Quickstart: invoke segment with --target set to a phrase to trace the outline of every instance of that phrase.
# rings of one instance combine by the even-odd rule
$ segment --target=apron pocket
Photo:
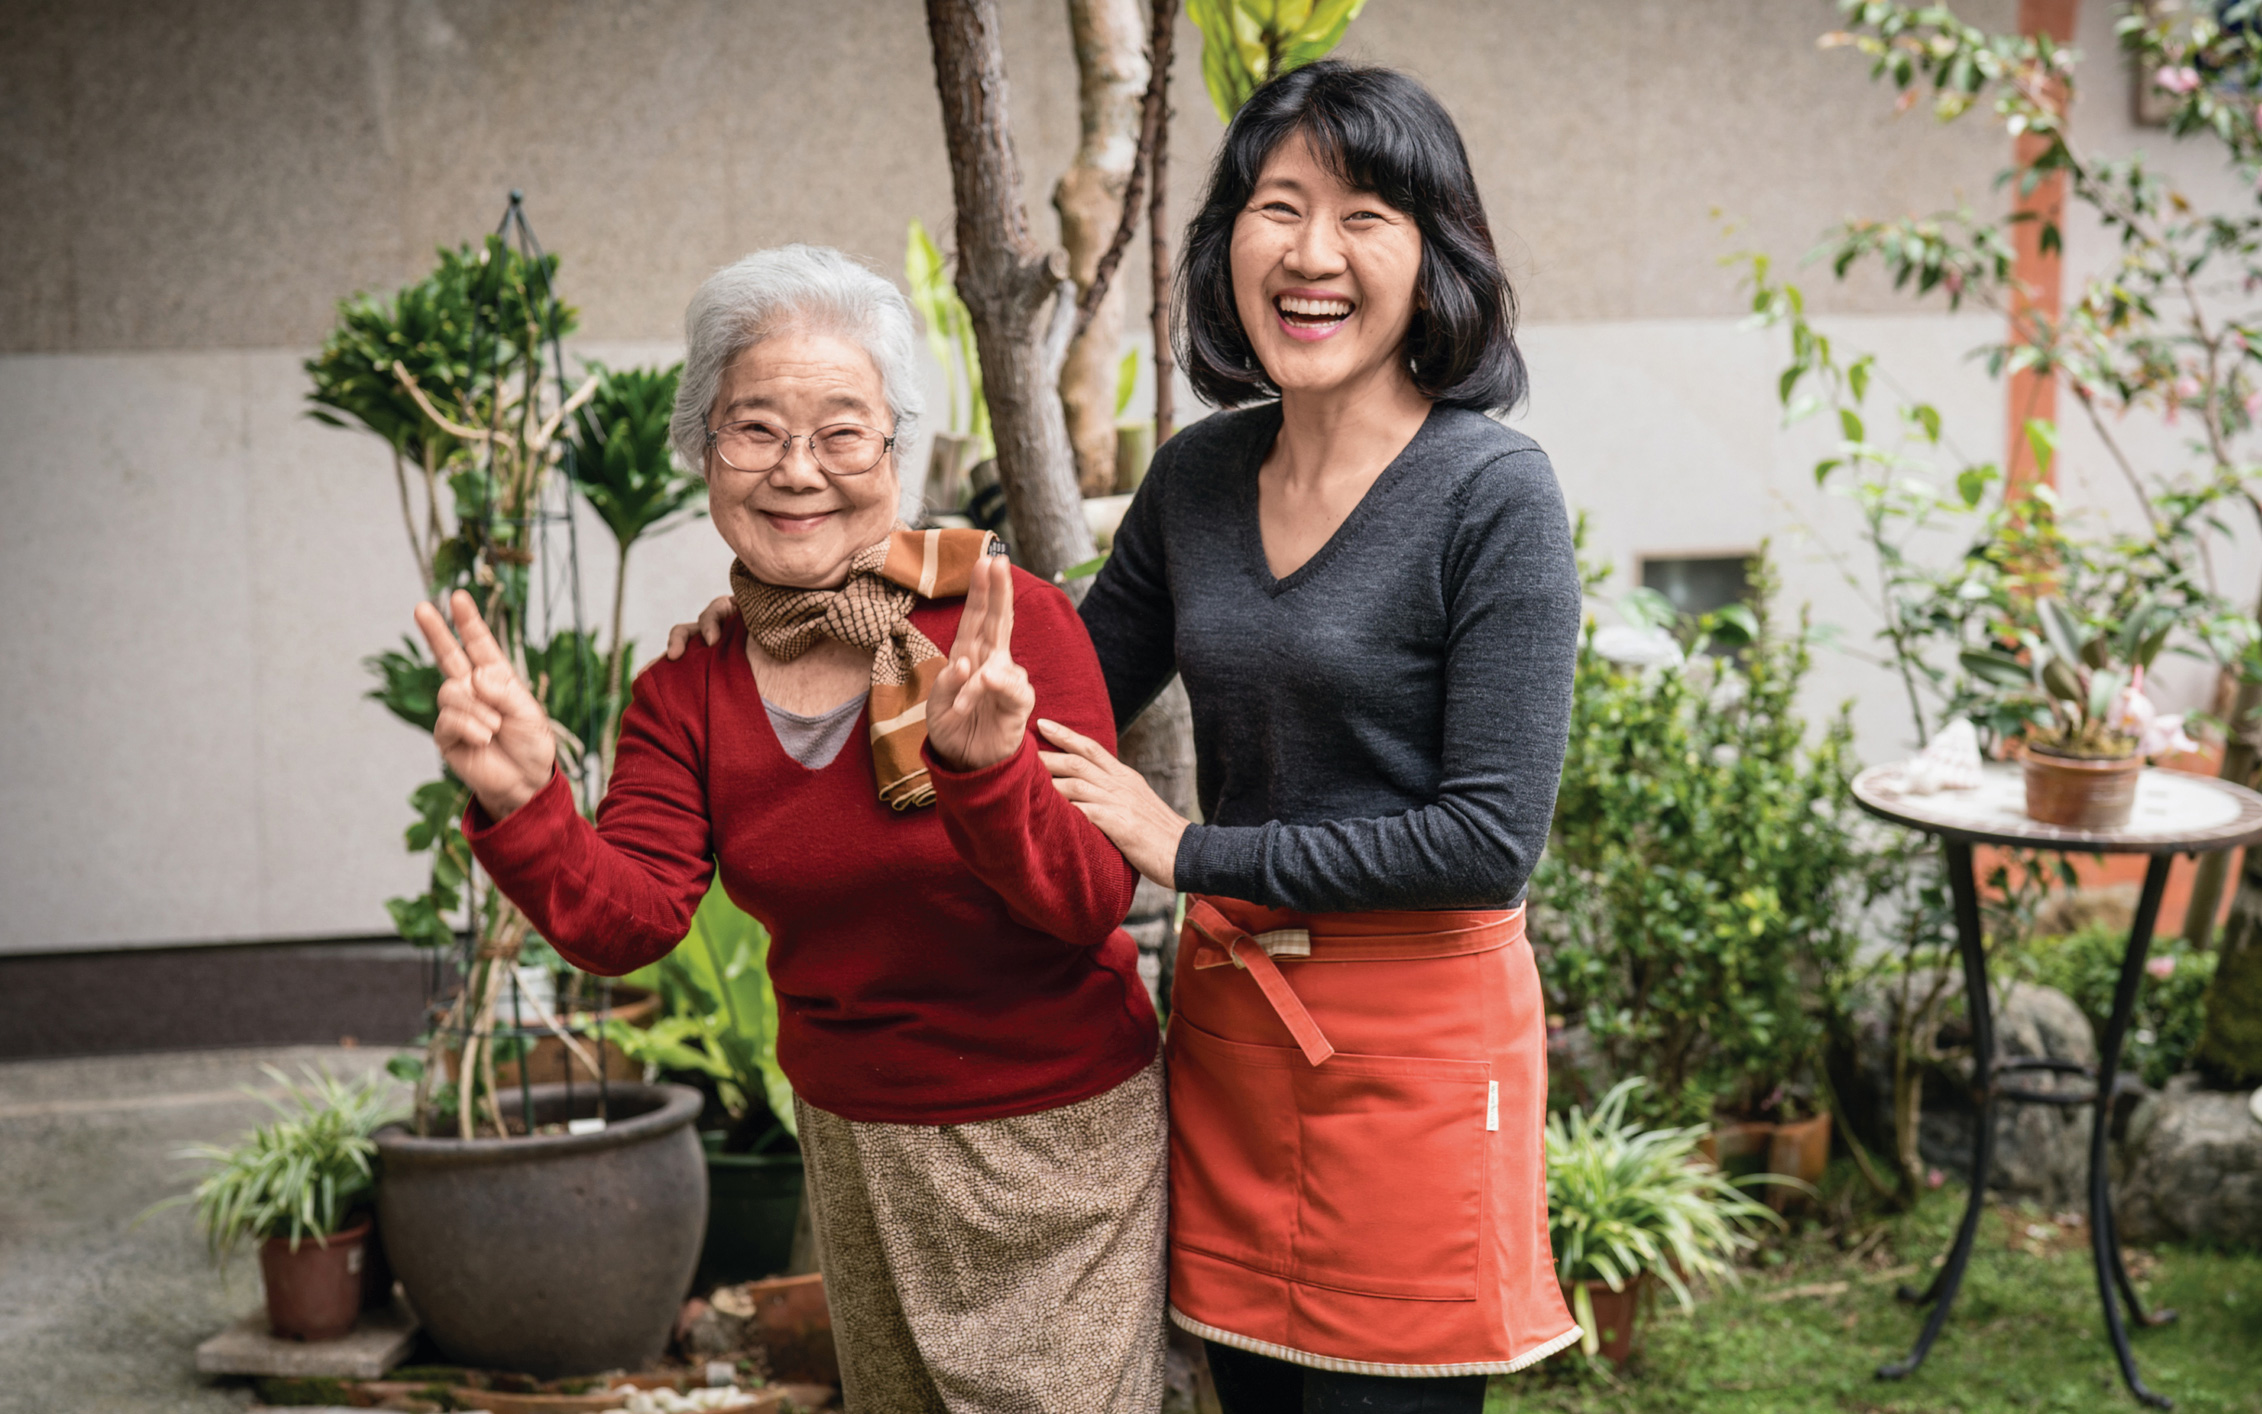
[[[1181,1016],[1173,1016],[1168,1029],[1171,1174],[1170,1237],[1172,1244],[1282,1276],[1290,1274],[1292,1229],[1296,1213],[1295,1097],[1289,1065],[1309,1066],[1295,1049],[1230,1042],[1198,1028]]]
[[[1314,1068],[1297,1049],[1229,1041],[1194,1026],[1180,1014],[1169,1025],[1172,1176],[1171,1241],[1176,1245],[1311,1285],[1384,1297],[1450,1301],[1475,1299],[1492,1069],[1488,1062],[1340,1053]]]
[[[1293,1069],[1301,1176],[1293,1274],[1298,1281],[1362,1294],[1428,1300],[1475,1300],[1492,1068],[1486,1062],[1339,1053],[1323,1064]]]

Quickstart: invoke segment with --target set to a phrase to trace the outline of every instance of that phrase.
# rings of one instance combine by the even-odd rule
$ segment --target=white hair
[[[685,314],[686,356],[671,423],[671,440],[686,464],[705,471],[708,421],[723,373],[740,354],[766,338],[791,329],[825,331],[855,340],[874,361],[894,425],[895,448],[899,456],[909,447],[924,406],[923,385],[917,360],[918,340],[907,301],[891,282],[837,249],[795,243],[750,254],[710,276],[694,294]]]

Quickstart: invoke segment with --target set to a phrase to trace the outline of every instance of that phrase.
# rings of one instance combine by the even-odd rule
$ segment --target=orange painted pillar
[[[2010,339],[2015,343],[2027,342],[2023,328],[2030,316],[2054,324],[2062,310],[2062,256],[2055,244],[2046,249],[2043,242],[2044,227],[2059,228],[2063,218],[2066,180],[2062,172],[2049,172],[2028,192],[2021,192],[2024,173],[2048,146],[2047,140],[2029,133],[2015,138],[2014,163],[2023,176],[2013,188],[2016,213],[2026,218],[2013,223],[2014,267]],[[2057,391],[2055,375],[2028,369],[2011,374],[2007,391],[2007,481],[2013,489],[2033,482],[2040,473],[2024,432],[2028,420],[2056,421]],[[2019,0],[2019,28],[2023,35],[2047,35],[2062,45],[2073,41],[2079,0]],[[2057,103],[2063,104],[2063,87],[2052,85]]]

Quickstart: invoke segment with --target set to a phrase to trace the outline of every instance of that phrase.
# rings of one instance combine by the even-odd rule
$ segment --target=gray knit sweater
[[[1186,831],[1175,861],[1178,888],[1308,911],[1503,907],[1519,899],[1548,832],[1566,743],[1581,591],[1562,499],[1548,459],[1533,441],[1476,412],[1437,408],[1326,545],[1286,579],[1274,579],[1264,557],[1257,515],[1257,470],[1281,423],[1277,403],[1213,416],[1175,435],[1159,452],[1080,611],[1097,649],[1120,729],[1180,672],[1191,700],[1203,823]]]

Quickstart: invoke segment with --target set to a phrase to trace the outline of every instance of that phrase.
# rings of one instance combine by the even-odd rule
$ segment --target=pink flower
[[[2155,73],[2154,80],[2158,87],[2175,94],[2186,95],[2196,91],[2200,85],[2200,77],[2195,68],[2188,66],[2164,66]]]
[[[2112,729],[2136,738],[2139,756],[2152,757],[2167,753],[2197,751],[2199,745],[2183,731],[2184,714],[2161,715],[2143,690],[2144,673],[2141,667],[2136,670],[2129,685],[2110,708],[2107,723]]]
[[[2197,377],[2188,374],[2177,379],[2173,387],[2174,395],[2180,399],[2190,400],[2197,397],[2203,386]]]
[[[1945,1174],[1939,1168],[1932,1168],[1927,1171],[1925,1180],[1928,1188],[1937,1189],[1943,1186],[1945,1181]]]
[[[2150,956],[2145,965],[2145,970],[2153,979],[2165,981],[2173,976],[2178,962],[2173,955]]]
[[[2243,401],[2243,405],[2249,416],[2262,415],[2262,388],[2257,388],[2247,394]]]

